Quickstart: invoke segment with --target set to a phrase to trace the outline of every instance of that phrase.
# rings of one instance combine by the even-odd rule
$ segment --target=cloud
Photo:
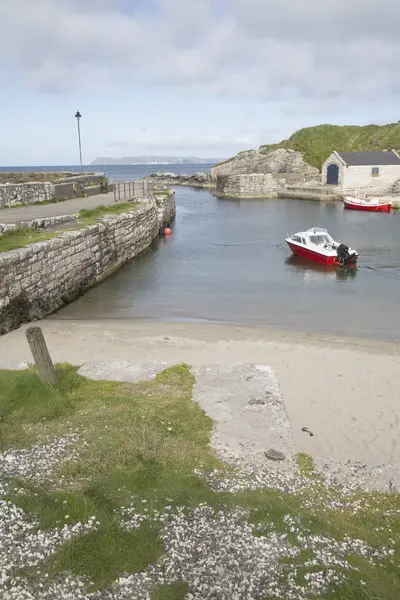
[[[4,63],[21,73],[33,88],[49,92],[67,92],[72,89],[103,87],[106,81],[110,87],[136,84],[166,86],[207,91],[218,94],[266,99],[308,98],[315,101],[343,98],[350,102],[372,97],[397,96],[400,92],[400,79],[398,75],[400,4],[397,0],[313,0],[282,0],[275,2],[260,0],[168,0],[137,1],[116,0],[0,0],[0,50]]]

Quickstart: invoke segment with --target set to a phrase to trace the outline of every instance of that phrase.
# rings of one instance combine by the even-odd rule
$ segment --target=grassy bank
[[[362,151],[378,151],[388,149],[400,149],[400,122],[384,125],[346,126],[330,125],[326,124],[300,129],[287,139],[277,144],[261,145],[260,152],[265,153],[278,148],[288,148],[302,152],[305,160],[311,165],[321,168],[323,163],[334,150],[343,152]]]
[[[247,521],[254,526],[254,535],[262,538],[274,532],[284,533],[294,548],[300,543],[296,528],[314,540],[327,539],[340,543],[346,535],[375,547],[386,546],[390,537],[394,542],[394,555],[372,564],[369,555],[353,556],[350,549],[348,559],[358,570],[346,571],[346,584],[313,597],[323,600],[397,600],[400,596],[400,574],[396,565],[400,556],[400,521],[393,511],[400,510],[399,496],[361,493],[357,498],[363,508],[357,511],[346,508],[331,508],[330,500],[341,497],[339,491],[327,489],[314,473],[311,458],[299,456],[300,470],[310,483],[301,493],[285,493],[270,489],[233,493],[212,491],[194,469],[210,472],[222,466],[209,445],[213,423],[192,399],[193,378],[187,365],[179,365],[160,374],[154,380],[132,384],[88,380],[79,376],[75,367],[64,365],[58,367],[59,386],[53,388],[43,384],[32,369],[20,372],[0,371],[0,454],[15,448],[27,448],[77,430],[79,454],[58,466],[50,479],[38,486],[21,478],[15,480],[8,493],[8,499],[28,514],[38,516],[41,528],[46,531],[58,526],[87,521],[93,514],[99,523],[95,530],[66,542],[44,563],[39,576],[51,582],[67,571],[74,576],[87,575],[97,589],[107,588],[120,574],[141,572],[160,559],[165,551],[161,538],[162,523],[145,521],[133,531],[122,527],[120,516],[123,507],[131,506],[146,515],[179,507],[198,507],[202,502],[216,509],[239,507],[248,511]],[[311,573],[323,573],[328,566],[320,562],[312,563],[314,541],[309,548],[306,543],[296,558],[282,560],[280,574],[282,589],[287,583],[289,564],[300,585],[305,585]],[[178,600],[186,597],[188,586],[184,580],[171,584],[154,586],[152,600]],[[33,581],[38,577],[36,569],[25,569],[24,576]]]
[[[27,228],[20,228],[8,231],[0,235],[0,253],[22,248],[30,244],[50,239],[57,234],[53,231],[53,232],[42,230],[34,230]]]
[[[0,235],[0,252],[5,252],[25,247],[30,244],[51,239],[58,236],[63,232],[80,229],[89,225],[94,224],[107,215],[115,215],[134,211],[141,206],[139,203],[131,203],[117,203],[110,205],[101,205],[95,208],[86,210],[81,210],[78,214],[76,224],[65,226],[60,230],[47,230],[43,229],[35,230],[25,227],[8,231]]]

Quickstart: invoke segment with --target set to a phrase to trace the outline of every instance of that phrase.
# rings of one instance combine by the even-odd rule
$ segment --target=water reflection
[[[339,280],[354,279],[357,274],[357,267],[353,266],[339,265],[326,265],[310,261],[300,257],[293,255],[286,259],[286,265],[293,268],[293,270],[298,270],[301,274],[301,278],[306,281],[313,279],[316,277],[335,279]]]

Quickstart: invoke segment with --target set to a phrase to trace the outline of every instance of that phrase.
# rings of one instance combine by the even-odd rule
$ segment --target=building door
[[[330,185],[338,185],[339,181],[339,168],[338,166],[334,164],[330,164],[327,169],[327,179],[326,183]]]

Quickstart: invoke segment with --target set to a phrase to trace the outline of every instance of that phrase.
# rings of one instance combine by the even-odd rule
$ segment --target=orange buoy
[[[167,226],[164,230],[164,234],[166,235],[170,235],[172,232],[170,228],[168,227]]]

